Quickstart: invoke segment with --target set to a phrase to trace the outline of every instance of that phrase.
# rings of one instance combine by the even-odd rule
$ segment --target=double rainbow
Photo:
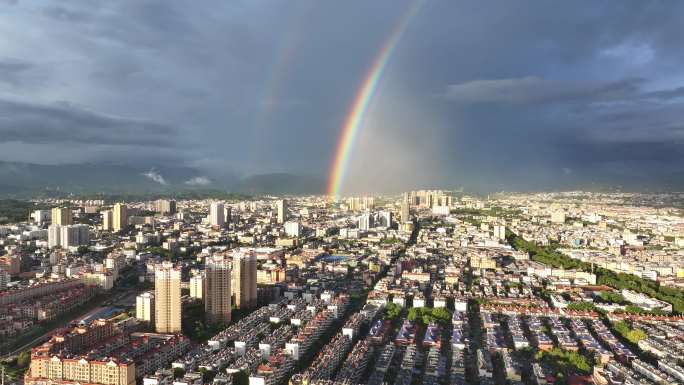
[[[344,124],[342,131],[339,138],[328,182],[327,191],[329,197],[339,197],[341,188],[346,175],[354,143],[359,131],[363,124],[370,105],[377,91],[378,86],[388,62],[399,42],[402,35],[412,19],[417,13],[423,1],[418,1],[413,3],[399,23],[394,29],[373,62],[371,67],[357,92]]]

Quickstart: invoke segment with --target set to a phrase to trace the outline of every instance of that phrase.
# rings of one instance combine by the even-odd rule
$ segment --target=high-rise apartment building
[[[101,212],[102,218],[102,230],[110,231],[113,230],[113,211],[111,210],[106,210]]]
[[[257,261],[255,253],[252,251],[243,252],[240,251],[233,253],[232,289],[235,299],[236,308],[241,309],[247,309],[256,307],[257,301]]]
[[[494,233],[494,238],[501,240],[504,240],[506,237],[505,225],[497,224],[498,225],[494,225],[493,229]]]
[[[347,207],[349,211],[356,211],[371,210],[375,207],[374,202],[374,197],[352,197],[347,199]]]
[[[400,216],[401,216],[401,220],[402,222],[406,222],[410,221],[410,205],[408,201],[408,199],[406,199],[403,203],[402,201]]]
[[[175,214],[177,210],[176,206],[176,202],[177,201],[173,200],[160,199],[155,202],[155,211],[163,215],[168,215]]]
[[[181,331],[181,270],[173,266],[171,262],[165,261],[155,269],[155,328],[158,333],[175,333]]]
[[[453,199],[451,195],[441,190],[420,190],[418,191],[412,191],[409,193],[404,195],[404,202],[407,202],[411,205],[417,205],[424,208],[445,207],[451,207],[453,203]]]
[[[9,273],[2,268],[0,268],[0,290],[3,290],[7,288],[10,282],[11,278]]]
[[[285,232],[288,237],[298,237],[301,235],[302,225],[298,222],[300,221],[288,221],[285,225]]]
[[[146,292],[141,294],[136,297],[136,319],[143,321],[151,323],[149,324],[154,324],[155,306],[155,296],[153,292]]]
[[[51,216],[52,224],[56,224],[62,226],[71,225],[73,222],[73,218],[71,209],[66,207],[60,208],[56,207],[51,210]]]
[[[225,206],[224,209],[224,219],[226,223],[230,223],[232,219],[232,210],[230,206]]]
[[[85,224],[76,224],[78,225],[60,226],[60,240],[59,245],[64,248],[83,246],[88,244],[90,240],[89,233],[89,226]],[[50,233],[49,231],[48,237],[50,237]]]
[[[43,223],[47,223],[51,218],[51,211],[47,210],[35,210],[31,215],[31,219],[36,223],[42,225]]]
[[[224,211],[224,204],[217,202],[215,202],[210,205],[209,220],[210,226],[216,226],[220,227],[224,226],[225,222]]]
[[[277,216],[277,223],[282,224],[286,222],[288,217],[288,208],[287,201],[285,200],[279,200],[276,202]]]
[[[189,284],[190,298],[203,299],[204,295],[204,284],[205,280],[202,275],[195,275],[190,278]]]
[[[360,230],[366,230],[366,231],[374,227],[375,227],[374,220],[373,216],[371,214],[367,213],[362,215],[359,218],[359,225],[358,225]]]
[[[205,314],[207,322],[213,324],[228,324],[231,320],[231,262],[223,256],[216,256],[207,258],[206,266],[205,289],[204,297],[205,309]]]
[[[112,231],[118,232],[127,228],[128,226],[128,209],[126,205],[121,203],[118,203],[113,206]]]
[[[48,228],[48,247],[53,248],[53,247],[57,247],[61,245],[61,226],[57,224],[51,224]]]

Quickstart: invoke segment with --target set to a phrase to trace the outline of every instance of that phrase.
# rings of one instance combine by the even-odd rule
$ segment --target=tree
[[[402,307],[397,304],[393,303],[389,303],[386,307],[385,310],[384,319],[388,320],[392,320],[398,318],[401,313],[402,309]]]
[[[571,310],[580,311],[595,311],[596,309],[594,304],[590,302],[573,302],[569,304],[568,303],[567,309]]]
[[[249,378],[248,374],[244,371],[240,371],[236,373],[235,374],[233,378],[233,385],[248,385],[249,383]]]
[[[29,365],[31,360],[30,353],[29,351],[23,351],[18,354],[17,359],[17,367],[20,368],[25,368]]]
[[[178,379],[182,378],[185,374],[185,370],[181,368],[174,368],[173,372],[174,376],[174,379]]]
[[[445,326],[449,324],[451,320],[451,313],[445,308],[435,308],[433,309],[432,310],[432,315],[433,321]]]

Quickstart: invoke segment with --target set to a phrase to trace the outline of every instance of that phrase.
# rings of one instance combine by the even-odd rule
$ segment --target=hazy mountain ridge
[[[40,196],[62,196],[68,194],[102,193],[107,194],[169,194],[181,192],[226,192],[252,195],[269,194],[289,194],[293,195],[322,194],[326,193],[326,180],[321,177],[284,173],[271,173],[252,175],[241,178],[230,174],[215,176],[191,167],[149,166],[139,166],[116,164],[88,164],[44,165],[24,163],[0,162],[0,197],[21,198]],[[501,191],[566,191],[570,190],[651,192],[684,191],[684,174],[667,172],[628,176],[615,173],[604,173],[600,182],[591,183],[579,178],[575,179],[570,176],[559,177],[554,188],[549,188],[548,180],[534,184],[524,183],[513,178],[502,178],[495,183],[490,180],[476,178],[458,181],[468,192],[484,194]],[[456,184],[451,183],[441,187],[447,188]],[[405,188],[421,188],[419,185]]]
[[[222,190],[233,192],[253,194],[311,194],[324,192],[325,181],[319,178],[283,173],[278,173],[254,175],[243,178],[225,176],[217,177],[189,167],[178,167],[160,166],[150,167],[110,164],[88,164],[44,165],[24,163],[0,162],[0,196],[19,197],[27,197],[39,195],[55,195],[99,192],[108,193],[158,193],[187,191]]]

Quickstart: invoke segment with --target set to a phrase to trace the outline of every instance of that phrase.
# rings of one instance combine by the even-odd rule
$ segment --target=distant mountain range
[[[210,175],[189,167],[171,167],[167,166],[151,167],[138,167],[130,165],[98,164],[42,165],[24,163],[0,162],[0,196],[9,197],[26,197],[42,195],[51,195],[95,193],[139,194],[146,193],[167,193],[193,191],[222,191],[249,194],[314,194],[323,193],[325,189],[325,180],[321,178],[283,173],[253,175],[242,178],[235,176],[218,176]]]

